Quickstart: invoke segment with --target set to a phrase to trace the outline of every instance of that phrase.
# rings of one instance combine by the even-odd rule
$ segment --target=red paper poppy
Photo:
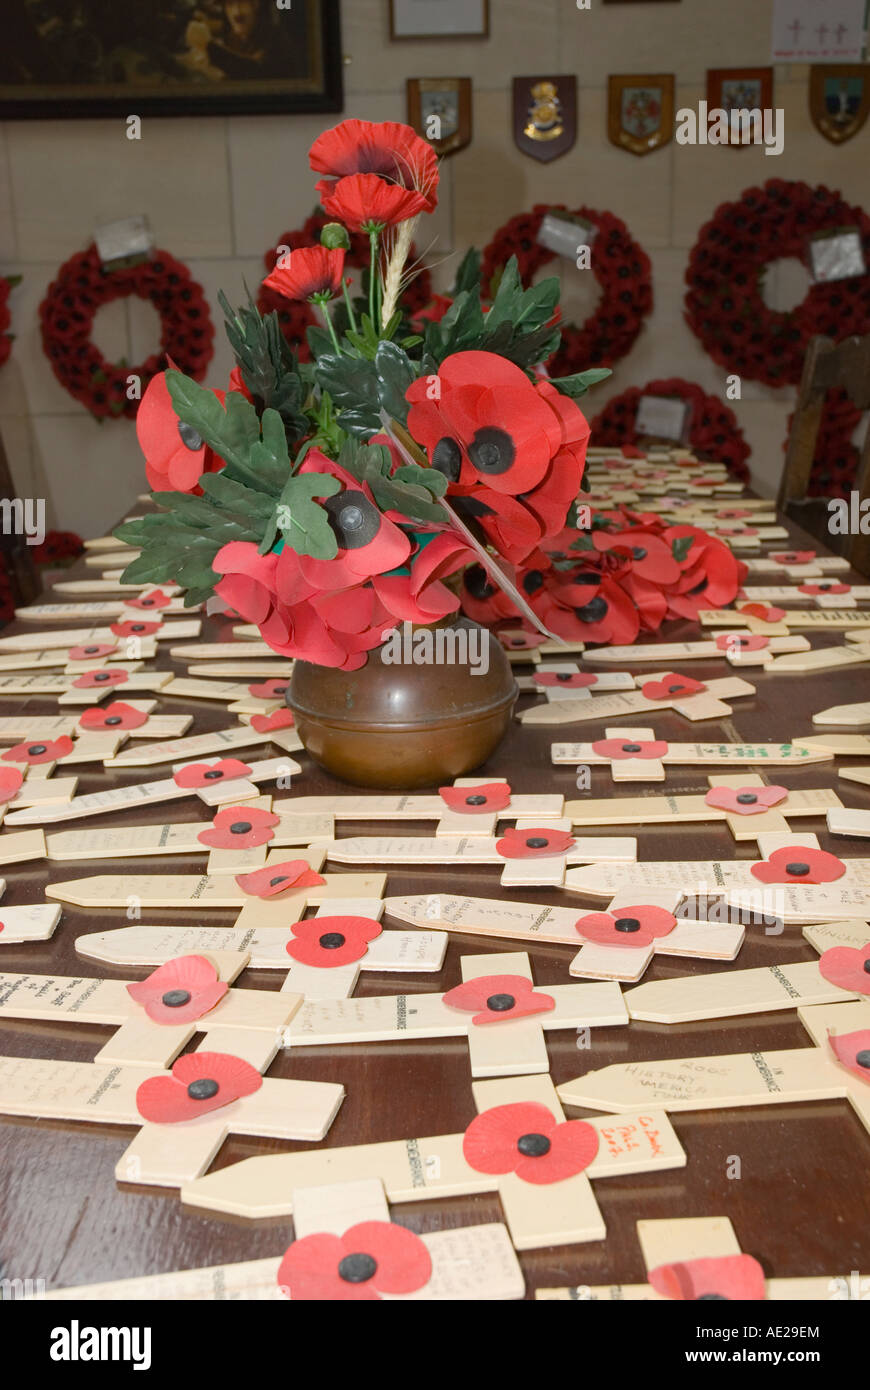
[[[496,842],[496,850],[503,858],[512,859],[543,858],[566,854],[576,843],[574,837],[567,832],[559,829],[549,829],[545,827],[520,830],[514,827],[505,830],[503,837]]]
[[[182,1056],[174,1064],[169,1075],[151,1076],[137,1088],[136,1101],[138,1113],[148,1122],[163,1124],[184,1122],[221,1108],[257,1091],[262,1085],[262,1078],[258,1071],[247,1062],[230,1054],[215,1052],[193,1052]]]
[[[261,683],[248,684],[248,691],[251,696],[269,700],[283,698],[289,688],[289,676],[285,678],[274,678]]]
[[[79,726],[83,729],[91,731],[131,731],[144,725],[149,717],[147,713],[121,701],[114,701],[102,708],[94,708],[86,710],[79,719]]]
[[[620,760],[628,758],[659,759],[665,756],[668,750],[667,742],[660,740],[651,740],[641,741],[626,739],[611,738],[592,742],[591,747],[594,753],[609,760]]]
[[[336,915],[311,918],[295,922],[290,928],[294,939],[288,942],[286,948],[288,955],[301,964],[315,967],[330,968],[351,964],[366,955],[369,943],[381,934],[382,926],[375,919],[358,916],[342,916]]]
[[[167,384],[165,372],[160,372],[149,381],[136,414],[136,431],[139,444],[145,457],[148,485],[155,491],[173,490],[188,493],[199,491],[199,479],[204,473],[221,470],[225,462],[207,446],[194,428],[179,420],[174,409]],[[223,400],[223,393],[215,392],[219,400]]]
[[[338,180],[333,184],[330,192],[322,195],[322,206],[329,217],[342,222],[351,232],[388,227],[415,217],[422,212],[429,210],[426,197],[418,191],[387,182],[375,174],[353,174]]]
[[[744,651],[755,651],[762,650],[769,646],[770,639],[760,634],[728,633],[723,633],[716,636],[715,640],[717,649],[728,652],[732,652],[738,649]]]
[[[751,872],[755,878],[767,883],[821,884],[836,881],[846,873],[846,865],[834,855],[822,850],[796,845],[778,849],[771,854],[768,859],[752,865]]]
[[[598,1132],[583,1120],[559,1122],[545,1105],[535,1102],[517,1102],[491,1108],[478,1115],[466,1129],[463,1140],[463,1154],[466,1161],[476,1171],[491,1174],[515,1173],[520,1180],[537,1185],[546,1185],[568,1179],[585,1170],[596,1157],[599,1146]]]
[[[718,535],[731,536],[756,536],[758,533],[756,529],[748,527],[720,527],[718,531]]]
[[[154,622],[126,620],[122,622],[115,622],[110,625],[110,630],[115,636],[124,638],[153,636],[162,629],[162,621],[152,621]]]
[[[275,897],[295,888],[323,885],[325,881],[322,876],[310,868],[306,860],[298,859],[269,865],[250,873],[235,876],[235,881],[246,894],[263,899]]]
[[[680,578],[680,566],[674,558],[670,546],[647,530],[641,529],[614,532],[598,528],[593,534],[592,538],[595,548],[600,551],[614,550],[623,553],[631,559],[632,569],[641,577],[655,584],[671,584]]]
[[[738,520],[752,515],[751,509],[742,508],[719,508],[715,514],[718,519],[725,519]]]
[[[819,968],[823,978],[840,988],[852,993],[870,995],[870,941],[860,948],[839,947],[831,948],[823,952],[819,960]]]
[[[676,925],[676,917],[660,907],[646,905],[621,908],[616,912],[587,914],[577,920],[575,928],[584,939],[599,945],[637,948],[649,946],[655,940],[670,933]]]
[[[192,762],[178,769],[173,775],[173,779],[179,787],[189,789],[209,786],[214,782],[222,780],[235,780],[246,777],[251,773],[251,767],[237,759],[225,758],[210,763],[202,762]]]
[[[72,682],[73,688],[80,689],[98,689],[102,687],[108,688],[125,683],[129,681],[129,673],[122,669],[116,670],[98,669],[83,673]]]
[[[770,808],[782,802],[788,796],[788,788],[776,784],[758,787],[750,786],[740,787],[735,789],[723,786],[713,786],[704,798],[707,805],[737,815],[754,815],[767,812]]]
[[[407,124],[392,122],[371,122],[350,118],[318,136],[309,150],[309,162],[312,170],[331,177],[318,181],[317,190],[321,195],[329,193],[334,186],[332,181],[356,174],[373,174],[424,194],[429,211],[435,206],[435,194],[439,179],[437,158],[431,146]]]
[[[548,672],[536,672],[533,677],[534,684],[544,688],[585,688],[598,683],[598,676],[593,673],[583,672],[577,672],[571,673],[546,671]]]
[[[658,1266],[649,1273],[649,1284],[659,1293],[669,1299],[683,1301],[710,1299],[752,1301],[763,1300],[766,1296],[764,1272],[758,1261],[745,1253],[720,1257],[704,1258]]]
[[[30,765],[36,765],[52,761],[58,761],[69,755],[74,749],[73,739],[65,735],[55,740],[36,740],[17,744],[0,755],[4,761],[26,763]]]
[[[502,811],[508,808],[511,798],[511,789],[508,783],[493,783],[459,787],[455,786],[439,787],[439,795],[450,810],[462,814],[482,814]]]
[[[367,1221],[349,1228],[341,1237],[331,1234],[312,1234],[294,1242],[285,1253],[278,1270],[278,1286],[292,1301],[380,1301],[383,1294],[400,1295],[416,1292],[430,1281],[432,1270],[431,1256],[423,1240],[414,1233],[391,1222]]]
[[[262,714],[256,714],[251,717],[251,727],[257,732],[263,734],[276,730],[292,727],[295,722],[294,716],[290,710],[285,708],[277,710],[268,715]]]
[[[786,610],[780,607],[771,606],[755,602],[741,604],[737,610],[743,614],[755,617],[763,621],[772,623],[780,621],[786,615]]]
[[[646,682],[641,688],[643,694],[647,699],[658,700],[674,700],[706,690],[707,685],[688,676],[669,673],[660,682],[652,681]]]
[[[523,633],[513,633],[509,636],[499,633],[499,640],[506,650],[532,650],[542,645],[548,639],[542,634],[521,632]]]
[[[13,799],[20,790],[24,780],[23,773],[17,768],[0,768],[0,803],[6,803]]]
[[[870,1028],[846,1034],[829,1034],[829,1043],[838,1060],[854,1074],[864,1081],[870,1084]]]
[[[555,1001],[550,995],[536,992],[532,983],[527,977],[516,975],[493,975],[480,977],[465,982],[446,992],[442,997],[442,1002],[449,1007],[466,1011],[480,1010],[471,1020],[473,1025],[497,1023],[551,1011],[555,1008]]]
[[[366,492],[356,485],[324,499],[323,507],[338,544],[338,555],[330,560],[301,556],[298,563],[303,577],[315,591],[328,592],[359,584],[361,580],[381,575],[406,563],[411,552],[411,545],[407,535],[381,512]],[[300,471],[304,473],[317,471],[310,452]]]
[[[160,610],[169,606],[172,600],[160,589],[154,589],[137,598],[124,601],[126,607],[146,610]]]
[[[329,249],[321,245],[293,249],[284,259],[290,263],[278,265],[263,282],[264,286],[290,300],[301,301],[331,298],[340,293],[346,252],[341,248]]]
[[[776,563],[788,566],[805,564],[810,563],[815,559],[817,553],[813,550],[808,550],[804,551],[799,551],[783,552],[771,554],[770,559]]]
[[[274,837],[274,826],[280,823],[279,815],[260,808],[238,805],[221,808],[214,817],[212,827],[199,833],[197,837],[201,843],[212,848],[246,850],[270,842]]]
[[[74,646],[69,649],[67,655],[70,662],[82,661],[91,658],[101,658],[115,652],[117,648],[117,643],[93,643],[91,644]]]
[[[811,595],[832,594],[837,595],[848,594],[852,588],[849,584],[820,581],[811,583],[804,583],[798,586],[798,591],[803,594]]]
[[[217,969],[208,959],[194,954],[171,959],[153,971],[144,981],[127,985],[127,992],[134,1001],[143,1006],[148,1017],[160,1024],[183,1024],[198,1020],[215,1007],[228,991],[228,984],[220,981]]]

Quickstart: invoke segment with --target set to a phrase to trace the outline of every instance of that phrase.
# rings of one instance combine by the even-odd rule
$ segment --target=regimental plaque
[[[407,105],[409,122],[418,134],[429,143],[440,157],[456,152],[470,143],[472,130],[471,103],[471,79],[466,77],[447,77],[443,78],[407,78]]]
[[[564,154],[573,147],[576,139],[576,77],[572,75],[517,77],[513,79],[513,115],[515,143],[522,152],[541,162],[548,162]]]
[[[671,142],[674,126],[674,74],[653,75],[611,75],[608,80],[608,133],[611,143],[638,156],[647,154]]]
[[[853,137],[864,125],[870,108],[870,66],[864,65],[835,64],[831,65],[812,65],[810,72],[809,101],[811,117],[815,126],[825,138],[836,144],[843,143]]]

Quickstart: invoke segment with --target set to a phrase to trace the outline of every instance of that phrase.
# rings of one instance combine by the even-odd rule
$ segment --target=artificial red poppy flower
[[[603,551],[613,550],[622,552],[631,559],[632,568],[639,576],[657,584],[668,584],[677,581],[680,576],[680,566],[674,558],[671,548],[663,541],[646,530],[640,529],[615,532],[599,529],[593,533],[592,540],[596,550]]]
[[[154,376],[145,390],[136,415],[136,431],[139,444],[145,457],[146,474],[149,486],[156,491],[174,490],[186,493],[197,491],[200,477],[205,473],[221,470],[225,462],[207,446],[195,429],[177,418],[163,371]],[[215,392],[219,400],[223,401],[225,393]]]
[[[18,794],[23,783],[23,773],[17,768],[0,768],[0,803],[6,803]]]
[[[578,934],[588,941],[607,946],[646,947],[659,937],[669,934],[676,925],[676,917],[660,907],[646,905],[621,908],[611,913],[593,913],[584,915],[574,924]]]
[[[500,642],[506,650],[532,650],[542,645],[548,639],[543,634],[527,632],[512,632],[508,634],[498,634]]]
[[[221,808],[214,818],[211,827],[199,833],[197,837],[200,842],[212,848],[245,850],[265,844],[274,838],[274,826],[280,822],[280,817],[276,814],[257,807],[247,807],[243,804]]]
[[[731,633],[723,633],[716,636],[715,641],[717,648],[722,651],[731,652],[737,650],[748,651],[755,651],[762,650],[769,646],[769,638],[759,634]]]
[[[449,1007],[466,1011],[480,1010],[471,1020],[473,1025],[503,1022],[511,1019],[532,1016],[555,1009],[555,1001],[550,995],[536,992],[532,983],[527,977],[516,975],[493,975],[480,977],[465,982],[446,992],[441,1001]]]
[[[478,1115],[466,1129],[463,1140],[463,1154],[466,1161],[476,1171],[491,1174],[515,1173],[520,1180],[537,1185],[546,1185],[564,1180],[584,1171],[596,1157],[599,1145],[598,1131],[583,1120],[559,1122],[545,1105],[535,1102],[517,1102],[491,1108]]]
[[[737,610],[742,614],[755,617],[766,622],[778,622],[786,615],[786,610],[782,608],[755,602],[741,604]]]
[[[669,673],[663,677],[661,681],[648,681],[641,687],[642,693],[647,699],[658,700],[673,700],[701,692],[708,688],[705,684],[688,676]]]
[[[278,1287],[294,1301],[380,1301],[383,1294],[400,1295],[416,1292],[430,1281],[432,1270],[431,1256],[423,1240],[414,1233],[391,1222],[367,1221],[349,1228],[341,1237],[329,1233],[308,1235],[294,1242],[285,1253],[278,1270]]]
[[[299,963],[315,967],[331,968],[353,963],[366,955],[369,943],[381,934],[382,926],[375,919],[358,916],[337,916],[319,916],[299,921],[290,927],[294,939],[288,942],[286,948],[288,954]]]
[[[251,727],[256,731],[263,734],[284,728],[292,727],[295,722],[294,716],[290,710],[285,708],[275,711],[270,715],[256,714],[251,717]]]
[[[254,1067],[240,1058],[225,1053],[197,1051],[183,1055],[173,1065],[171,1073],[150,1077],[137,1088],[136,1101],[138,1113],[148,1122],[163,1124],[184,1122],[221,1108],[257,1091],[262,1085],[262,1077]]]
[[[718,519],[725,519],[738,520],[752,515],[751,509],[742,508],[719,508],[715,514]]]
[[[0,755],[4,761],[26,763],[30,765],[36,765],[52,761],[58,761],[69,755],[74,749],[73,739],[65,735],[56,740],[30,741],[15,745]]]
[[[628,758],[653,759],[660,759],[668,752],[668,743],[661,740],[636,740],[611,738],[592,742],[591,747],[594,753],[609,760],[613,759],[620,760]]]
[[[263,899],[275,897],[294,888],[323,885],[325,881],[322,876],[312,869],[304,858],[269,865],[250,873],[235,876],[235,881],[246,894]]]
[[[437,158],[430,144],[421,138],[410,125],[394,122],[371,122],[350,118],[318,136],[310,148],[309,159],[311,169],[331,177],[319,181],[316,186],[319,194],[329,193],[334,186],[334,181],[354,174],[373,174],[423,193],[431,210],[436,204],[435,193],[439,179]]]
[[[129,681],[129,673],[122,669],[116,670],[98,669],[83,673],[72,682],[73,688],[80,689],[97,689],[101,687],[109,688]]]
[[[183,1024],[198,1020],[215,1007],[228,991],[228,983],[220,981],[217,969],[208,959],[194,954],[171,959],[156,969],[143,981],[127,985],[127,992],[134,1001],[144,1006],[147,1016],[155,1022],[165,1024]]]
[[[829,1042],[834,1053],[840,1062],[863,1081],[870,1083],[870,1028],[846,1034],[829,1034]]]
[[[756,536],[758,533],[756,529],[749,527],[721,527],[717,530],[719,535],[730,536]]]
[[[384,228],[410,219],[429,209],[426,197],[418,191],[404,188],[401,184],[389,183],[375,174],[355,174],[335,181],[329,193],[322,196],[322,206],[328,216],[343,223],[349,231],[358,232]]]
[[[172,599],[159,588],[150,591],[134,599],[129,599],[124,601],[126,607],[147,610],[160,610],[170,606]]]
[[[767,883],[821,884],[836,881],[846,873],[846,865],[834,855],[824,851],[798,845],[776,849],[768,859],[751,865],[751,872],[755,878]]]
[[[511,789],[508,783],[490,783],[471,786],[447,786],[438,788],[440,796],[450,810],[462,814],[480,814],[503,811],[508,808],[511,798]]]
[[[811,583],[804,583],[798,586],[798,591],[804,594],[811,595],[832,594],[837,595],[848,594],[852,587],[848,584],[823,581],[818,581]]]
[[[67,653],[68,661],[73,662],[87,660],[91,658],[101,658],[117,651],[117,643],[92,643],[85,645],[78,645],[70,648]]]
[[[808,550],[804,551],[799,551],[783,552],[771,554],[770,559],[776,563],[788,566],[805,564],[810,563],[815,559],[817,553],[813,550]]]
[[[576,843],[574,837],[567,832],[559,829],[549,829],[545,827],[520,830],[513,826],[505,831],[503,837],[496,842],[496,850],[505,859],[518,859],[550,857],[567,853]]]
[[[288,690],[289,684],[289,676],[285,678],[273,678],[261,683],[248,684],[248,692],[251,696],[268,700],[275,699],[282,699]]]
[[[704,798],[707,805],[736,815],[754,815],[766,812],[786,799],[788,792],[787,787],[776,785],[757,787],[747,786],[734,789],[726,786],[713,786]]]
[[[124,638],[133,637],[145,637],[154,635],[162,629],[162,621],[141,621],[126,620],[122,622],[115,622],[110,625],[110,630],[115,636]]]
[[[406,534],[380,511],[366,491],[354,481],[354,485],[324,499],[323,508],[338,545],[338,555],[329,561],[305,556],[298,557],[303,578],[318,591],[327,593],[348,586],[358,585],[361,580],[384,574],[405,564],[411,552],[411,543]],[[301,468],[302,473],[320,471],[309,453]]]
[[[251,767],[238,759],[226,758],[209,763],[203,762],[192,762],[178,769],[173,775],[173,779],[179,787],[189,789],[209,786],[214,782],[222,780],[234,780],[246,777],[251,773]]]
[[[448,501],[466,522],[479,526],[488,542],[511,564],[518,564],[527,559],[535,549],[545,532],[545,524],[525,505],[530,493],[520,499],[498,491],[482,483],[469,485],[448,484]],[[512,604],[503,615],[516,618],[516,611]]]
[[[276,604],[277,596],[275,577],[278,556],[271,552],[261,556],[255,544],[245,541],[231,541],[222,547],[215,556],[212,566],[222,577],[215,587],[215,592],[244,619],[259,626],[269,616]]]
[[[696,620],[700,610],[723,607],[733,602],[747,569],[724,542],[695,526],[680,525],[668,527],[662,532],[662,539],[673,548],[675,543],[690,541],[684,557],[680,563],[681,577],[675,584],[665,586],[668,603],[668,616]]]
[[[278,265],[263,282],[264,286],[289,300],[323,302],[340,293],[346,252],[341,248],[329,249],[320,245],[293,249],[284,259],[289,263]]]
[[[823,977],[831,983],[851,993],[870,995],[870,941],[860,948],[838,947],[831,948],[823,952],[819,960],[819,968]]]
[[[703,1258],[658,1266],[649,1273],[649,1283],[658,1293],[671,1300],[692,1301],[709,1299],[751,1301],[763,1300],[766,1296],[764,1272],[757,1260],[745,1254]]]
[[[590,571],[573,574],[569,582],[550,592],[551,604],[543,609],[547,625],[559,636],[571,640],[627,646],[634,641],[641,626],[635,602],[616,579]]]
[[[547,671],[534,673],[533,680],[535,685],[545,688],[585,688],[598,683],[598,676],[593,673],[583,672],[559,672]]]
[[[80,716],[79,725],[82,729],[93,731],[131,731],[144,725],[149,717],[147,713],[121,701],[114,701],[102,708],[92,708],[87,710]]]

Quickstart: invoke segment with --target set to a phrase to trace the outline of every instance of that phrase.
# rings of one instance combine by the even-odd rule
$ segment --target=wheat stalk
[[[381,332],[385,330],[395,311],[402,288],[404,267],[412,244],[414,230],[419,217],[413,217],[401,223],[393,241],[383,282],[383,294],[381,320]]]

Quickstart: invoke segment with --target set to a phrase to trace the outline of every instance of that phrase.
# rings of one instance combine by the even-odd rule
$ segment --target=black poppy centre
[[[525,1157],[542,1157],[549,1153],[551,1146],[551,1141],[547,1136],[536,1132],[530,1132],[521,1136],[517,1142],[517,1150]]]
[[[380,525],[380,513],[362,492],[348,490],[336,496],[326,499],[324,505],[328,515],[330,525],[342,549],[347,550],[359,549],[370,543],[377,535]]]

